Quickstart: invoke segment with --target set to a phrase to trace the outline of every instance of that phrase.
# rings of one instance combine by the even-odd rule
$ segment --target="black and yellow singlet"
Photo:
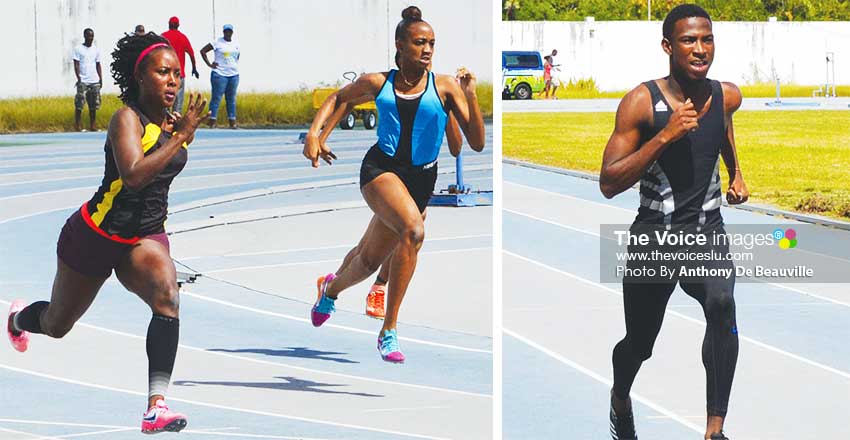
[[[105,173],[100,187],[91,199],[81,207],[81,213],[84,220],[93,230],[106,237],[122,243],[133,243],[146,236],[164,232],[164,223],[166,219],[168,204],[168,194],[171,182],[183,170],[188,158],[186,144],[177,152],[165,168],[147,186],[136,192],[124,186],[117,167],[111,142],[108,137],[105,146]],[[152,123],[140,110],[131,106],[140,120],[143,127],[141,146],[145,156],[152,154],[172,137],[171,133],[163,132],[159,126]]]

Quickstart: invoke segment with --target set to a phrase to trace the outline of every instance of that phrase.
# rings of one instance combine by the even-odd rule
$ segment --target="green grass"
[[[315,114],[312,104],[310,90],[282,93],[239,93],[237,97],[237,113],[239,125],[245,128],[277,127],[286,126],[304,126],[310,124]],[[45,132],[55,132],[72,131],[74,127],[74,110],[73,97],[35,97],[31,98],[0,100],[0,133]],[[101,108],[97,113],[97,126],[102,129],[106,127],[111,116],[122,104],[116,95],[103,95]],[[480,105],[485,118],[492,118],[493,110],[492,83],[480,83],[477,90]],[[218,114],[219,125],[226,124],[226,109],[222,101]],[[88,109],[83,111],[83,126],[88,127]]]
[[[479,83],[476,89],[476,93],[483,116],[487,119],[492,119],[493,115],[493,87],[492,83]]]
[[[773,205],[783,209],[819,214],[850,221],[850,151],[850,121],[847,112],[833,111],[786,111],[778,112],[754,111],[737,113],[734,120],[737,149],[745,180],[751,193],[751,202]],[[614,113],[504,113],[503,118],[503,155],[509,157],[546,165],[598,173],[601,165],[602,152],[613,128]],[[725,170],[720,172],[726,188],[726,176]]]
[[[763,83],[751,85],[738,85],[744,97],[751,97],[774,98],[776,95],[776,90],[775,83]],[[816,89],[823,90],[823,85],[810,85],[780,84],[780,93],[781,97],[812,97],[812,92]],[[845,97],[850,96],[850,85],[841,85],[836,87],[836,95]]]
[[[628,90],[600,91],[596,85],[593,79],[583,79],[575,81],[572,80],[556,90],[557,99],[573,99],[622,98]],[[749,85],[738,85],[744,97],[751,98],[775,98],[775,83],[761,83]],[[780,89],[781,97],[812,97],[812,91],[816,89],[822,89],[822,85],[809,85],[781,84]],[[836,89],[837,96],[850,96],[850,85],[838,85]],[[533,99],[542,99],[535,94]]]

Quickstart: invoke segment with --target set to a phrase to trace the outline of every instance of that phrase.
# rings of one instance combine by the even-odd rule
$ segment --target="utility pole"
[[[651,21],[651,0],[647,0],[647,21]]]

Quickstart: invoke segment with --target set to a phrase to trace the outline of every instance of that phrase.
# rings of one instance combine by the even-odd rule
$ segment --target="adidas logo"
[[[662,112],[664,112],[669,111],[667,105],[662,101],[658,101],[655,105],[655,111]]]

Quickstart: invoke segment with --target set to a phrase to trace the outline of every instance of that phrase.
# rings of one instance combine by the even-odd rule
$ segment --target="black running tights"
[[[734,288],[734,276],[730,279],[709,279],[696,283],[680,282],[684,291],[699,302],[703,309],[707,325],[702,347],[702,358],[706,373],[708,415],[725,417],[738,355],[738,339],[733,292]],[[627,335],[615,347],[613,352],[614,392],[618,398],[625,399],[629,393],[641,364],[651,356],[655,341],[661,327],[667,303],[676,285],[672,282],[663,284],[623,283],[623,294]]]

